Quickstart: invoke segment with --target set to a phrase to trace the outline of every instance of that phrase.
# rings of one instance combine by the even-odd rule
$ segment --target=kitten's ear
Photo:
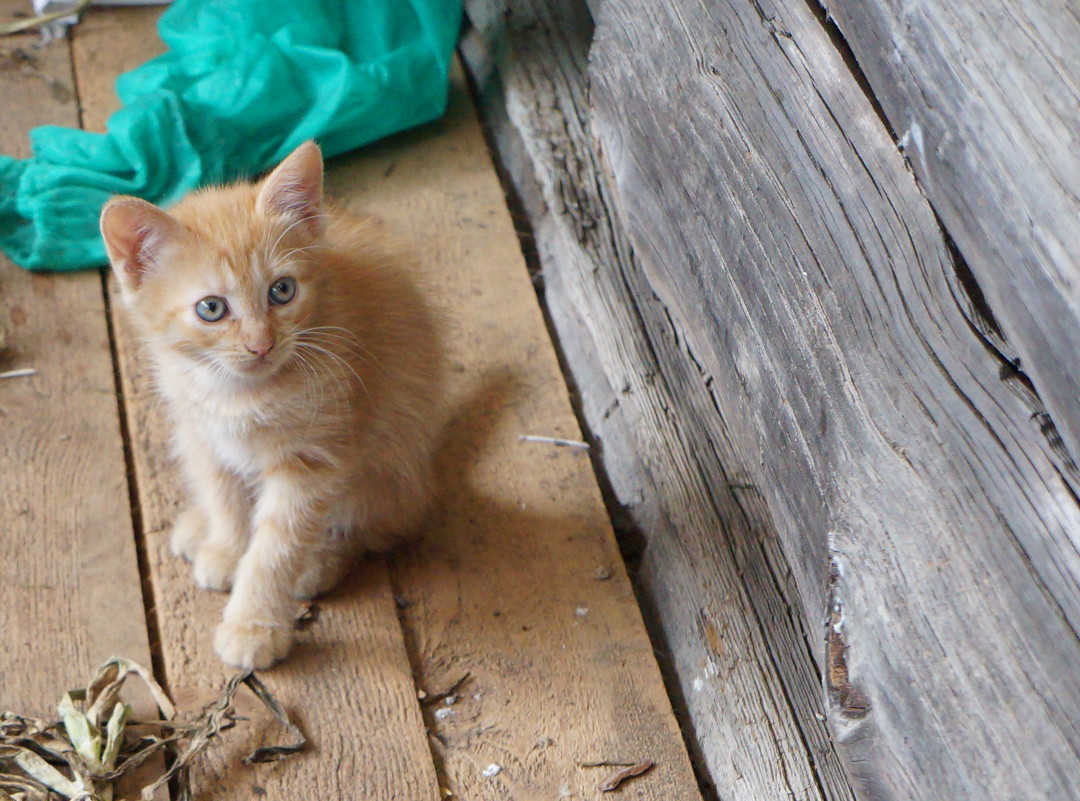
[[[127,292],[137,290],[144,280],[146,272],[154,266],[162,248],[176,237],[180,225],[163,210],[139,198],[120,196],[109,201],[103,209],[100,220],[100,226],[109,260],[122,288]]]
[[[278,214],[305,223],[309,232],[314,235],[321,231],[321,217],[323,182],[323,163],[320,149],[314,141],[309,140],[298,147],[264,180],[259,190],[256,202],[256,210],[262,214]]]

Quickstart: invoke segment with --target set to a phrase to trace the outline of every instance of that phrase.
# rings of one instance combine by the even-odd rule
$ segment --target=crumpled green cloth
[[[123,107],[110,118],[106,135],[48,125],[31,131],[32,158],[20,161],[0,155],[0,247],[18,264],[34,270],[69,270],[101,266],[107,261],[98,228],[99,211],[112,194],[131,194],[167,207],[194,188],[256,174],[277,163],[305,140],[315,138],[328,157],[441,116],[447,103],[449,66],[460,25],[461,0],[176,0],[159,20],[159,32],[168,52],[119,77],[116,87]]]

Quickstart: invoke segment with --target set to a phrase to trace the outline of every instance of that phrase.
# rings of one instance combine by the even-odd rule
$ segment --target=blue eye
[[[275,281],[271,286],[269,292],[269,298],[272,303],[278,305],[283,305],[288,303],[295,297],[296,291],[296,281],[291,277],[286,276]]]
[[[219,321],[224,317],[228,310],[227,303],[222,297],[210,296],[202,299],[197,302],[195,306],[195,312],[201,319],[207,322],[215,322]]]

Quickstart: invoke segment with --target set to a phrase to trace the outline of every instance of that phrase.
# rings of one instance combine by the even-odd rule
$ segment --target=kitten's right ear
[[[109,260],[122,288],[127,292],[136,291],[143,282],[146,272],[154,266],[162,248],[176,236],[179,224],[165,212],[147,201],[135,197],[121,196],[112,199],[104,206],[100,220],[100,226]]]
[[[311,235],[317,235],[321,229],[321,211],[323,195],[323,163],[320,149],[312,139],[299,146],[266,177],[259,189],[256,201],[256,210],[261,214],[274,214],[290,218],[305,226]]]

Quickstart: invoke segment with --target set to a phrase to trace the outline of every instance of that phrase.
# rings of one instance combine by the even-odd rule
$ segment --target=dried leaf
[[[101,755],[101,769],[108,771],[113,769],[123,741],[124,729],[131,712],[130,706],[125,703],[116,703],[106,727],[106,743]]]
[[[598,788],[600,792],[611,792],[615,790],[627,780],[644,775],[656,765],[652,760],[645,760],[636,764],[622,768],[614,773],[601,783]]]
[[[77,708],[73,695],[69,692],[62,699],[58,708],[68,739],[83,761],[92,769],[100,769],[100,757],[101,737],[97,729],[83,712]]]
[[[10,748],[0,745],[0,755],[9,757],[26,775],[42,785],[62,794],[68,798],[72,798],[85,792],[85,786],[71,781],[41,757],[30,749],[16,746]]]

